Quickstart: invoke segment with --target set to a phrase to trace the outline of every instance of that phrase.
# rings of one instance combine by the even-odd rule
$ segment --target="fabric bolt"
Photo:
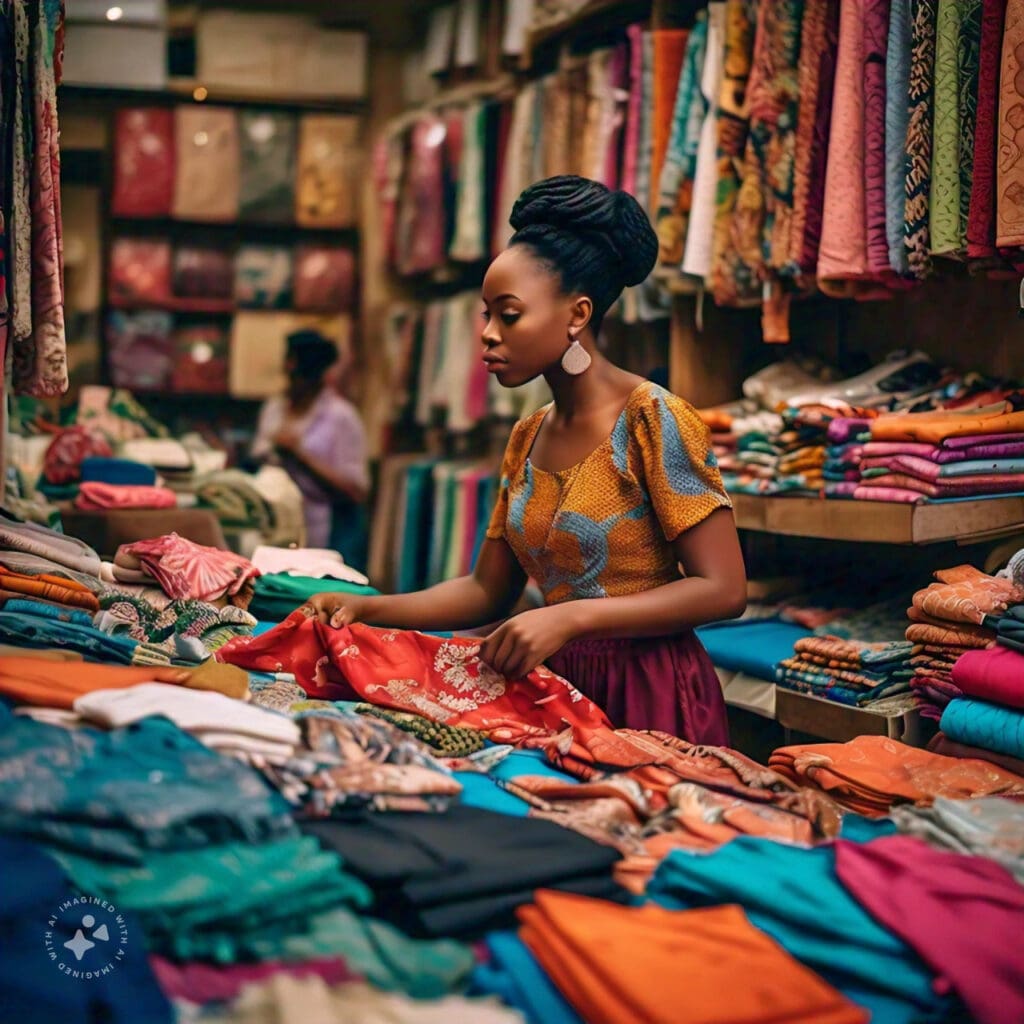
[[[240,155],[239,212],[243,219],[261,222],[286,223],[291,222],[293,211],[293,192],[295,185],[295,155],[297,147],[297,123],[290,114],[267,111],[242,111],[239,116]]]
[[[706,12],[699,12],[695,24],[688,36],[672,114],[670,135],[658,182],[658,198],[655,225],[659,241],[659,264],[679,269],[683,258],[692,202],[701,127],[707,112],[707,102],[701,90],[701,83],[707,47],[708,26]]]
[[[891,18],[891,0],[865,0],[863,10],[864,23],[863,54],[864,125],[865,223],[866,258],[868,270],[874,275],[885,276],[891,272],[888,249],[887,216],[887,126],[888,86],[887,79],[888,41]]]
[[[876,920],[908,944],[937,975],[936,988],[953,987],[979,1024],[996,1024],[1024,1016],[1024,965],[1014,949],[1014,941],[1024,909],[1024,891],[1004,868],[982,857],[972,857],[935,849],[913,837],[891,835],[863,844],[838,841],[835,850],[835,871],[840,882]],[[970,920],[971,928],[961,926]]]
[[[196,850],[212,842],[233,839],[256,841],[293,830],[287,805],[254,771],[212,752],[169,722],[150,718],[131,728],[106,733],[86,728],[73,730],[32,722],[3,710],[0,720],[0,751],[9,771],[0,785],[0,821],[5,832],[114,861],[137,863],[156,849]],[[29,790],[20,783],[27,775],[38,781]]]
[[[217,222],[234,220],[238,217],[240,178],[240,145],[237,115],[230,108],[196,105],[175,108],[175,186],[173,212],[178,219]]]
[[[906,254],[910,273],[916,280],[923,280],[930,274],[931,264],[930,202],[933,153],[934,93],[936,51],[936,27],[938,0],[911,0],[911,57],[908,99],[908,124],[906,138],[906,200],[904,217]]]
[[[647,889],[648,898],[673,911],[735,903],[742,907],[751,923],[781,945],[789,953],[870,1013],[872,1020],[903,1024],[943,1013],[948,1003],[933,991],[931,971],[911,947],[877,921],[855,899],[836,877],[834,846],[802,848],[744,836],[699,857],[676,851],[663,861]]]
[[[652,146],[650,175],[652,186],[652,197],[656,204],[660,190],[660,183],[673,126],[674,115],[680,80],[690,33],[690,29],[658,29],[653,32],[654,81],[653,85]],[[651,211],[652,215],[656,212],[656,205],[652,205]]]
[[[992,260],[996,255],[996,190],[1001,52],[1007,6],[1006,0],[982,0],[974,150],[972,157],[972,176],[966,232],[968,257],[975,260]]]
[[[885,66],[886,101],[885,124],[885,173],[886,233],[890,267],[898,275],[907,275],[909,268],[905,240],[907,133],[910,115],[907,99],[910,83],[912,48],[912,0],[891,0]]]
[[[836,0],[806,0],[799,70],[800,107],[794,173],[795,186],[793,227],[789,246],[790,264],[797,276],[815,275],[819,256],[824,205],[838,41],[840,3]]]
[[[957,660],[952,672],[952,680],[964,694],[984,701],[1024,710],[1024,656],[1012,650],[997,646],[986,650],[976,650],[965,653]]]
[[[580,886],[608,899],[623,899],[625,894],[611,881],[610,869],[619,856],[618,852],[548,821],[528,818],[517,820],[514,831],[506,830],[503,816],[481,809],[457,806],[440,815],[408,814],[393,816],[366,814],[336,822],[303,823],[302,830],[339,855],[348,869],[374,892],[373,912],[415,936],[449,935],[469,939],[515,923],[515,908],[528,900],[535,889],[544,886],[569,890]]]
[[[896,808],[892,817],[901,833],[925,840],[930,846],[962,854],[985,857],[1000,864],[1015,877],[1018,883],[1024,884],[1024,818],[1017,803],[1000,798],[987,798],[968,801],[957,801],[938,798],[930,808]]]
[[[840,20],[828,163],[826,171],[824,209],[817,274],[820,284],[827,293],[846,294],[846,281],[864,276],[868,269],[865,215],[864,122],[864,88],[862,59],[864,31],[864,0],[853,0],[840,6]]]
[[[951,702],[943,712],[940,724],[941,730],[950,741],[993,751],[1024,761],[1024,714],[1018,709],[971,699],[958,699]]]
[[[961,122],[960,118],[959,39],[966,6],[961,0],[938,0],[937,11],[932,173],[930,207],[932,253],[942,255],[957,254],[961,247],[959,216],[960,206],[960,176],[959,171]]]
[[[144,1019],[149,1024],[172,1024],[176,1016],[146,960],[137,919],[119,910],[117,919],[81,900],[57,863],[42,847],[8,836],[0,838],[0,857],[4,865],[5,884],[0,892],[0,924],[5,936],[5,950],[0,962],[0,1007],[7,1020],[34,1020],[44,1024],[89,1024],[97,1020],[123,1024]],[[92,909],[94,924],[107,927],[108,941],[125,939],[110,972],[103,970],[112,958],[111,948],[81,924]],[[62,951],[78,936],[88,937],[91,945],[77,961]],[[52,949],[63,970],[40,948]],[[111,932],[120,924],[125,928],[121,935]]]
[[[707,109],[700,131],[694,176],[692,210],[685,243],[682,265],[682,271],[703,281],[710,273],[713,247],[717,178],[717,110],[724,72],[727,0],[712,0],[708,6],[708,24],[707,45],[700,87]]]
[[[173,108],[123,108],[116,112],[114,124],[114,174],[112,206],[115,215],[125,217],[156,217],[170,215],[174,194],[175,149]]]
[[[996,173],[996,243],[998,247],[1012,248],[1024,245],[1024,141],[1024,81],[1021,74],[1024,69],[1024,4],[1018,0],[1007,0],[999,81],[998,130],[998,151]]]
[[[709,283],[716,301],[723,306],[749,301],[760,296],[760,288],[744,258],[745,244],[742,234],[744,209],[740,204],[747,172],[743,160],[750,128],[747,101],[747,89],[754,64],[758,9],[756,0],[726,0],[724,71],[717,99],[717,177],[713,241]],[[738,241],[735,231],[738,226],[742,235]]]
[[[769,759],[769,767],[795,782],[820,788],[844,805],[865,815],[884,815],[892,806],[902,803],[926,804],[939,795],[962,799],[992,795],[1021,795],[1024,791],[1024,780],[984,762],[960,761],[909,747],[895,740],[877,736],[861,736],[845,744],[821,744],[778,748]]]
[[[597,1024],[622,1024],[629,1021],[672,1022],[758,1022],[776,1017],[788,1020],[854,1024],[868,1020],[867,1012],[853,1005],[792,958],[748,921],[741,908],[730,906],[677,913],[654,906],[621,908],[566,894],[539,891],[533,904],[520,910],[521,938],[561,991],[584,1018]],[[589,937],[601,933],[607,941],[596,947]],[[742,983],[753,974],[761,980],[756,986]],[[656,990],[649,985],[651,975],[661,979]]]

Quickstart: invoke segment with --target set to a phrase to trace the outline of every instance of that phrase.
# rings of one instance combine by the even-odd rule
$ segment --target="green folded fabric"
[[[380,593],[376,589],[333,579],[321,579],[280,574],[270,574],[259,577],[255,582],[255,593],[248,610],[259,620],[265,622],[280,622],[315,595],[324,592],[341,593],[366,596]]]

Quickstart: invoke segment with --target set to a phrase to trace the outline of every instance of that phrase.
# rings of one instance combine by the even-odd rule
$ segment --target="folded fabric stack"
[[[1011,770],[1024,770],[1024,655],[998,644],[988,649],[968,651],[959,658],[952,670],[953,683],[963,695],[951,701],[944,710],[940,722],[941,732],[936,739],[939,744],[951,743],[958,756],[976,756],[995,763],[1013,766]]]
[[[1004,868],[988,859],[936,849],[911,836],[888,836],[860,844],[846,841],[811,849],[743,837],[699,858],[676,852],[664,860],[646,892],[650,900],[674,910],[738,903],[755,926],[779,943],[788,953],[871,1014],[871,1020],[900,1024],[929,1019],[952,1019],[962,1013],[983,1024],[1024,1018],[1024,965],[1017,953],[1015,938],[1024,906],[1024,891]]]
[[[922,715],[938,720],[945,705],[962,694],[953,677],[953,668],[959,658],[968,651],[988,647],[996,638],[995,621],[1008,607],[1021,601],[1024,593],[1012,579],[987,575],[968,564],[935,573],[936,582],[917,592],[906,614],[912,623],[906,630],[906,639],[919,647],[913,660],[914,673],[912,684]]]
[[[82,484],[74,503],[79,510],[90,511],[120,509],[138,510],[147,509],[163,509],[176,507],[178,499],[175,493],[167,488],[137,485],[113,484],[89,481]]]
[[[892,807],[905,803],[926,805],[939,796],[961,799],[998,795],[1024,797],[1024,778],[986,762],[942,756],[880,736],[861,736],[845,744],[833,743],[798,745],[779,748],[769,758],[769,767],[796,784],[820,789],[841,804],[866,816],[886,815]]]
[[[752,923],[738,906],[723,906],[677,913],[657,906],[623,907],[571,894],[543,891],[536,893],[535,902],[520,911],[521,939],[582,1020],[596,1024],[629,1024],[636,1021],[671,1021],[683,1024],[763,1024],[772,1019],[820,1024],[864,1024],[869,1015],[800,963]],[[736,991],[736,978],[747,971],[761,979],[758,990]]]
[[[870,425],[871,440],[865,447],[860,485],[854,497],[865,499],[918,503],[931,500],[949,500],[1024,493],[1024,400],[1014,394],[1008,400],[976,408],[942,410],[923,413],[899,413],[880,417]]]
[[[281,622],[317,593],[327,592],[360,595],[372,595],[379,592],[373,588],[339,579],[325,578],[296,577],[286,573],[261,575],[255,582],[254,594],[249,608],[250,612],[262,621],[271,622]]]
[[[302,543],[304,536],[303,501],[301,493],[287,474],[280,467],[265,466],[253,475],[236,469],[223,469],[204,477],[197,482],[195,489],[200,505],[212,509],[226,530],[251,529],[258,531],[264,544],[285,546]]]
[[[783,660],[777,669],[776,680],[780,686],[815,695],[844,704],[859,706],[909,691],[913,670],[910,663],[915,648],[908,642],[870,643],[827,635],[799,639],[795,644],[794,656]]]
[[[528,818],[518,821],[515,829],[507,829],[501,816],[479,808],[454,806],[444,813],[382,816],[366,812],[337,821],[303,823],[300,828],[340,855],[346,869],[365,882],[374,895],[373,912],[415,936],[452,936],[468,939],[480,938],[487,930],[514,925],[516,908],[529,901],[537,886],[622,901],[627,894],[612,882],[611,869],[619,853],[548,821]]]
[[[117,552],[112,569],[116,582],[153,585],[154,580],[169,597],[176,599],[195,598],[205,601],[225,600],[242,608],[247,608],[252,598],[254,581],[260,573],[248,560],[230,552],[203,546],[172,533],[162,537],[124,545]]]

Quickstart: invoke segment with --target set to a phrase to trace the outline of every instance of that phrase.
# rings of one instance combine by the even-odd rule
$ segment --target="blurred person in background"
[[[255,460],[273,462],[285,469],[303,494],[308,547],[332,548],[341,552],[347,563],[361,569],[365,567],[367,542],[367,502],[369,487],[365,431],[357,408],[339,393],[345,368],[334,343],[315,330],[303,329],[288,335],[285,368],[289,382],[285,393],[267,400],[261,410],[251,454]]]

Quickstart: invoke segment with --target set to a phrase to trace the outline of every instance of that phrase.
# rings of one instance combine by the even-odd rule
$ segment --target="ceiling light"
[[[121,20],[124,14],[123,8],[119,6],[112,6],[106,10],[106,19],[113,22]]]

